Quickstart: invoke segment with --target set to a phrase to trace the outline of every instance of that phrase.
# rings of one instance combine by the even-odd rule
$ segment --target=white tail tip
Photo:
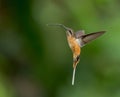
[[[76,68],[76,66],[73,70],[72,82],[72,85],[74,85],[75,76]]]

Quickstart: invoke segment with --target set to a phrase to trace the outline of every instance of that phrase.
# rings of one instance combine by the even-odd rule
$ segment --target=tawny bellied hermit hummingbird
[[[101,31],[88,34],[85,34],[84,30],[81,30],[75,33],[74,33],[72,29],[65,26],[61,24],[49,24],[47,25],[54,26],[58,26],[63,27],[66,31],[67,39],[69,46],[71,49],[73,53],[73,74],[72,81],[72,85],[74,85],[74,81],[75,77],[76,67],[80,60],[81,47],[82,47],[93,40],[105,33],[105,31]]]

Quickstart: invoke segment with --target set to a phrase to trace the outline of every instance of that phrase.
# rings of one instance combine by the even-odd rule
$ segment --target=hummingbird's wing
[[[83,35],[85,35],[85,31],[83,30],[79,30],[81,31],[77,31],[75,34],[75,37],[78,38],[79,38]]]
[[[98,31],[100,32],[96,32],[92,33],[83,35],[79,38],[80,42],[80,45],[81,47],[85,45],[93,40],[97,38],[106,32],[104,31]]]

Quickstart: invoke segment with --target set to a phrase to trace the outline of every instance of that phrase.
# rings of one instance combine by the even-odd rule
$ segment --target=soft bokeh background
[[[120,1],[118,0],[0,0],[0,97],[120,97]],[[72,53],[67,43],[65,31],[59,27],[48,27],[45,25],[49,23],[61,23],[71,28],[75,31],[83,29],[88,33],[103,30],[108,31],[104,35],[91,43],[82,48],[81,60],[77,67],[75,83],[74,87],[71,85],[72,73]]]

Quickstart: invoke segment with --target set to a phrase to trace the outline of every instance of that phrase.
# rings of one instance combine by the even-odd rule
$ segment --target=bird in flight
[[[75,76],[76,68],[77,64],[79,63],[80,59],[81,48],[87,44],[88,43],[97,38],[105,33],[105,31],[100,31],[92,33],[87,34],[86,35],[84,30],[77,31],[75,34],[74,31],[72,29],[67,27],[62,24],[48,24],[48,26],[59,26],[65,29],[66,31],[67,40],[70,48],[71,48],[73,55],[73,72],[72,81],[72,85],[74,85]]]

